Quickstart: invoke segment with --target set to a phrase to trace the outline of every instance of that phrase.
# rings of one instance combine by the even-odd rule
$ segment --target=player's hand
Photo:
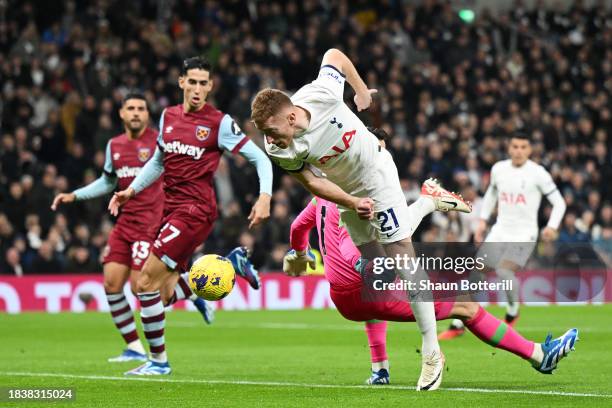
[[[310,249],[306,251],[296,251],[292,249],[287,253],[283,259],[283,272],[289,276],[300,276],[305,275],[307,270],[307,266],[310,266],[314,270],[316,266],[316,259],[314,255]]]
[[[544,242],[550,242],[554,241],[557,237],[557,232],[554,228],[550,227],[546,227],[542,230],[541,235],[541,237]]]
[[[126,189],[118,192],[116,192],[113,196],[109,203],[108,208],[109,212],[114,216],[117,216],[119,212],[119,207],[123,205],[131,198],[135,195],[134,189],[130,187]]]
[[[480,220],[480,221],[475,231],[474,236],[474,243],[479,244],[483,242],[485,233],[487,228],[487,224],[486,220]]]
[[[356,105],[358,111],[361,111],[367,109],[370,105],[372,101],[372,94],[377,93],[377,89],[367,89],[366,92],[362,92],[358,93],[354,96],[354,101]]]
[[[260,224],[266,220],[270,217],[270,208],[271,196],[265,193],[262,193],[257,200],[253,206],[248,218],[250,222],[249,229]]]
[[[357,198],[355,202],[354,209],[358,213],[359,218],[364,219],[370,220],[374,218],[374,201],[370,197],[366,198]]]
[[[51,206],[51,210],[56,211],[57,209],[59,204],[64,203],[70,203],[75,201],[76,197],[74,193],[61,193],[57,195],[56,195]]]

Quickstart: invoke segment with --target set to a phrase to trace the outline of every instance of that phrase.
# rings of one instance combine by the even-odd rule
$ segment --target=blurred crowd
[[[451,2],[433,0],[413,1],[274,1],[232,0],[54,1],[1,0],[0,9],[0,271],[9,274],[99,271],[99,258],[114,220],[106,212],[107,198],[76,203],[53,213],[49,207],[55,194],[70,191],[94,180],[102,171],[106,141],[123,130],[117,113],[123,95],[134,89],[145,93],[154,126],[163,108],[181,101],[177,81],[182,58],[204,54],[213,64],[214,89],[209,101],[241,122],[244,131],[261,146],[261,137],[248,120],[250,100],[259,89],[269,86],[293,91],[316,76],[322,54],[330,47],[340,48],[350,57],[370,88],[378,88],[373,108],[360,115],[367,124],[385,129],[393,137],[388,145],[395,158],[407,200],[417,199],[421,181],[433,175],[474,203],[475,211],[471,215],[439,214],[427,218],[413,239],[425,241],[470,241],[477,222],[480,199],[486,189],[492,164],[505,157],[505,137],[518,129],[532,135],[533,158],[551,172],[569,206],[558,238],[563,242],[589,242],[598,249],[612,253],[612,144],[611,131],[612,63],[612,10],[603,0],[591,5],[578,0],[568,7],[540,0],[534,8],[527,8],[518,0],[509,11],[495,12],[483,9],[472,22],[461,20]],[[291,222],[308,200],[305,190],[276,167],[271,220],[263,227],[249,232],[246,217],[259,189],[255,169],[238,155],[223,158],[215,179],[221,216],[203,251],[221,253],[240,243],[251,247],[256,265],[265,270],[280,270]],[[543,226],[551,208],[544,204],[540,216]],[[346,100],[351,105],[352,92],[347,85]]]

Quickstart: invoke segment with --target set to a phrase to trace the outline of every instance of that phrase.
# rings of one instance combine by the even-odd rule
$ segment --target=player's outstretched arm
[[[290,247],[297,251],[305,251],[308,247],[308,239],[310,230],[316,226],[316,196],[300,213],[292,223],[290,229]]]
[[[271,162],[263,151],[245,135],[232,117],[226,114],[221,121],[219,126],[218,139],[219,148],[234,153],[238,153],[249,161],[256,169],[259,180],[260,190],[260,196],[253,206],[248,218],[250,222],[249,229],[260,224],[270,217],[270,204],[271,200],[273,175]]]
[[[117,182],[116,178],[109,176],[103,173],[100,177],[91,183],[71,193],[63,193],[59,194],[55,197],[51,206],[52,211],[56,211],[60,203],[70,203],[76,201],[87,200],[105,195],[111,192],[115,189]]]
[[[346,55],[341,50],[331,48],[323,55],[322,66],[329,65],[333,66],[346,76],[346,80],[355,92],[354,100],[358,110],[360,111],[367,109],[370,105],[372,101],[372,94],[378,91],[375,89],[369,89],[357,71],[354,65]]]
[[[258,175],[260,187],[260,193],[259,197],[253,206],[248,218],[250,222],[249,229],[260,224],[269,218],[270,214],[270,210],[273,174],[271,162],[264,152],[253,142],[249,139],[238,152],[246,158],[249,162],[255,166]]]
[[[105,160],[102,175],[97,179],[91,183],[70,193],[65,193],[59,194],[55,197],[51,206],[51,209],[55,211],[60,203],[68,203],[76,201],[87,200],[105,195],[111,192],[116,188],[117,180],[111,157],[111,147],[112,139],[106,144],[105,155]]]
[[[108,208],[109,211],[112,215],[117,216],[119,211],[119,207],[126,203],[130,199],[137,194],[149,186],[160,177],[163,172],[163,153],[158,146],[153,156],[143,167],[136,178],[132,182],[128,188],[114,194],[109,203]]]
[[[302,185],[314,195],[335,203],[349,209],[355,210],[360,218],[365,219],[372,219],[374,215],[373,207],[374,203],[371,198],[361,198],[353,196],[347,193],[334,183],[325,178],[318,177],[309,169],[306,167],[299,172],[291,172],[290,174],[296,178]]]

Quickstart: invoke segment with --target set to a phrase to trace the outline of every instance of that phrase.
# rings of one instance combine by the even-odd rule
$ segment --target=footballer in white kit
[[[445,211],[453,210],[470,212],[471,208],[461,197],[445,190],[434,180],[424,182],[420,199],[408,207],[401,188],[396,167],[389,152],[380,145],[378,140],[344,102],[343,97],[345,80],[355,91],[355,101],[358,110],[368,109],[372,95],[376,90],[368,89],[350,60],[340,50],[332,49],[325,53],[318,78],[300,89],[290,98],[280,90],[266,89],[259,92],[252,103],[252,118],[257,128],[264,133],[266,151],[272,160],[299,180],[312,194],[337,204],[341,214],[341,220],[365,259],[371,260],[380,256],[395,257],[413,253],[410,237],[424,216],[437,209]],[[417,389],[434,390],[440,386],[444,359],[436,339],[435,315],[432,301],[417,301],[416,294],[409,293],[412,306],[423,337],[423,366]],[[298,253],[292,261],[303,262],[307,253]]]
[[[480,216],[481,220],[475,234],[475,242],[482,242],[482,237],[487,227],[487,223],[497,203],[497,218],[479,251],[479,256],[485,255],[487,267],[494,268],[500,278],[513,281],[512,290],[506,290],[507,301],[505,322],[514,326],[519,315],[518,283],[514,274],[526,264],[537,242],[539,230],[538,223],[538,213],[542,198],[545,197],[553,206],[547,225],[542,231],[542,238],[545,242],[554,240],[566,209],[565,202],[550,174],[544,167],[530,160],[531,146],[528,137],[520,132],[511,136],[509,143],[509,159],[498,162],[491,169],[490,182],[482,203]],[[440,334],[440,339],[450,339],[463,333],[463,325],[459,320],[454,320],[449,330]]]

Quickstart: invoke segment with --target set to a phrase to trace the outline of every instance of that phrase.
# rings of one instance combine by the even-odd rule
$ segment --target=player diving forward
[[[530,160],[531,148],[530,140],[525,134],[517,133],[510,136],[508,150],[510,159],[500,161],[494,164],[491,170],[490,183],[483,200],[479,226],[475,233],[475,242],[480,243],[487,226],[487,222],[497,202],[497,219],[480,250],[487,255],[487,263],[490,268],[495,268],[497,274],[500,278],[513,281],[512,288],[506,291],[507,305],[505,322],[514,326],[519,316],[519,285],[515,278],[515,273],[525,266],[536,244],[538,233],[538,212],[543,195],[553,206],[547,225],[542,231],[541,238],[549,242],[554,240],[566,209],[566,204],[550,174],[544,167]],[[464,333],[463,323],[457,320],[452,322],[448,330],[440,334],[440,339],[451,339]]]
[[[380,146],[377,139],[343,101],[344,83],[348,82],[355,91],[355,100],[358,110],[368,109],[372,95],[376,90],[367,88],[351,61],[340,50],[330,49],[325,53],[317,79],[299,90],[290,98],[280,90],[264,89],[257,94],[252,104],[252,118],[255,124],[265,135],[265,147],[269,156],[305,186],[313,195],[324,198],[339,205],[341,218],[353,240],[365,258],[370,260],[380,256],[413,255],[411,236],[423,217],[437,209],[469,212],[472,208],[458,196],[450,193],[431,180],[423,184],[426,194],[409,207],[402,192],[397,171],[389,152]],[[414,314],[423,338],[423,354],[422,369],[417,388],[421,390],[433,390],[439,387],[445,359],[438,345],[433,303],[425,298],[426,293],[410,292],[409,296]],[[412,275],[400,270],[406,279],[414,279]],[[317,176],[324,172],[327,178]]]
[[[147,361],[147,355],[138,335],[132,310],[123,292],[124,285],[129,279],[134,290],[138,274],[148,256],[158,231],[162,213],[164,196],[161,179],[147,188],[144,194],[140,195],[123,208],[111,233],[103,255],[103,270],[105,291],[113,321],[127,345],[125,350],[117,357],[110,358],[108,362],[139,361]],[[94,182],[71,193],[60,193],[54,199],[51,208],[55,211],[60,204],[92,199],[112,192],[117,187],[122,190],[127,187],[150,158],[155,150],[158,132],[149,127],[149,114],[144,96],[136,93],[130,93],[124,99],[119,113],[122,120],[125,132],[111,139],[106,146],[106,157],[103,174]],[[192,294],[185,276],[178,276],[168,281],[162,291],[164,305],[172,304],[177,300],[189,297],[203,316],[206,322],[210,324],[214,317],[214,312],[205,301]]]
[[[205,101],[212,88],[211,65],[202,58],[195,57],[184,60],[178,85],[183,91],[183,103],[165,109],[160,118],[158,145],[153,157],[126,189],[116,193],[109,203],[111,213],[116,214],[119,208],[134,196],[138,197],[143,191],[163,174],[165,197],[162,225],[152,250],[137,281],[137,292],[141,307],[141,317],[151,353],[150,361],[125,374],[144,375],[163,375],[171,372],[165,348],[164,330],[165,324],[164,309],[159,290],[173,274],[168,272],[185,270],[195,248],[205,241],[211,231],[217,215],[217,209],[213,178],[223,151],[239,153],[256,166],[260,185],[260,195],[249,216],[250,226],[258,225],[269,216],[272,182],[272,167],[266,156],[241,130],[231,117],[221,112]],[[229,257],[237,273],[247,277],[253,287],[258,288],[259,282],[256,273],[246,258],[246,249],[232,252]]]
[[[319,239],[319,247],[323,258],[325,278],[330,282],[330,296],[340,314],[350,321],[365,321],[372,362],[372,373],[366,383],[380,385],[389,384],[389,364],[386,351],[386,333],[387,321],[412,322],[416,320],[409,302],[389,301],[364,301],[362,295],[363,282],[357,266],[361,255],[344,227],[339,226],[340,218],[338,208],[334,203],[315,197],[311,202],[298,216],[291,225],[290,241],[291,251],[285,256],[283,268],[286,274],[297,276],[305,274],[308,262],[314,264],[315,257],[308,249],[308,238],[310,230],[316,226]],[[578,338],[578,329],[571,329],[558,338],[553,340],[549,334],[544,343],[535,343],[524,338],[509,325],[492,316],[475,301],[450,301],[433,302],[437,321],[453,317],[459,319],[481,340],[496,348],[503,349],[529,361],[536,370],[545,374],[551,374],[560,360],[569,354]],[[305,253],[302,257],[295,256],[299,252]]]

